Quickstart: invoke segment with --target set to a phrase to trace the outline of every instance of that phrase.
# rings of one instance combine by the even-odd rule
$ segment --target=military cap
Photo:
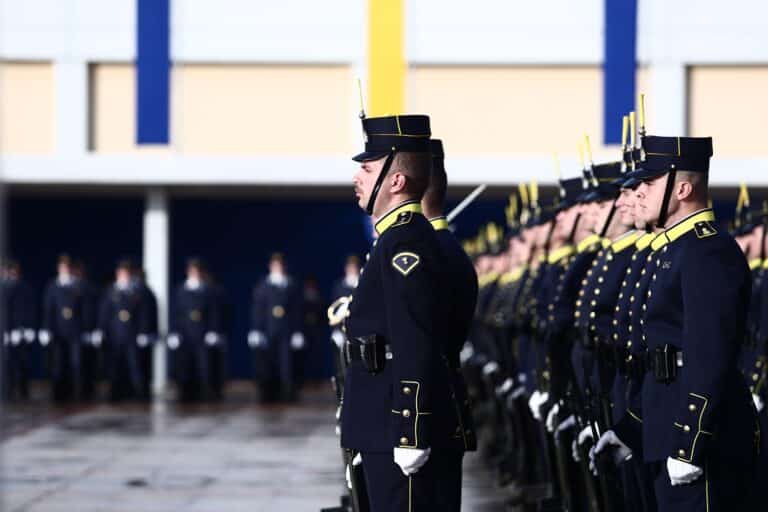
[[[364,118],[362,121],[363,129],[366,139],[364,151],[354,156],[353,160],[361,162],[377,160],[386,156],[391,152],[431,152],[431,136],[430,121],[428,115],[397,115],[393,116]]]
[[[708,173],[710,159],[713,154],[712,137],[681,137],[647,136],[642,138],[642,159],[636,164],[638,168],[627,176],[643,181],[650,180],[673,170]]]
[[[622,162],[612,162],[608,163],[598,164],[592,167],[592,174],[596,183],[594,187],[594,192],[598,200],[610,200],[614,199],[618,193],[623,182],[622,177]]]
[[[579,176],[574,178],[559,179],[559,193],[558,210],[564,210],[579,203],[585,192],[585,180]]]

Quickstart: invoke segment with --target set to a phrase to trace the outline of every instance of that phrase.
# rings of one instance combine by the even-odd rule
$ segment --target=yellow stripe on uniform
[[[405,74],[406,68],[404,50],[404,0],[369,0],[368,7],[368,61],[369,115],[376,116],[401,113],[404,109],[405,83]]]

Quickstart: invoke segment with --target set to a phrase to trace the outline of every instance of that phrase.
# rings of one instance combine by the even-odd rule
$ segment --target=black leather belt
[[[384,339],[377,335],[370,335],[346,340],[344,347],[344,354],[347,365],[357,361],[361,361],[368,371],[373,374],[376,374],[383,370],[385,363],[393,358],[392,350],[389,344],[385,343]]]
[[[675,381],[678,373],[678,369],[683,367],[683,351],[672,345],[666,344],[652,350],[648,349],[644,352],[645,356],[645,368],[647,372],[653,373],[655,380],[658,382],[667,384]]]

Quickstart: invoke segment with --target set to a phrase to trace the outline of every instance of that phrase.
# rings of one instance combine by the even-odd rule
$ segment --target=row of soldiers
[[[151,396],[155,346],[163,342],[171,352],[171,365],[181,401],[215,400],[223,398],[232,321],[232,309],[224,290],[209,273],[200,259],[192,258],[186,263],[186,280],[176,288],[170,305],[168,334],[161,333],[157,299],[145,281],[143,272],[129,260],[122,260],[115,266],[114,281],[102,291],[85,277],[80,265],[65,254],[58,258],[56,276],[45,288],[40,306],[33,289],[23,278],[21,264],[9,259],[3,263],[0,284],[3,330],[3,391],[5,399],[18,400],[27,399],[36,343],[42,348],[44,365],[50,379],[52,399],[57,402],[93,399],[102,376],[109,382],[109,400],[147,400]],[[283,254],[275,253],[270,257],[268,274],[253,290],[247,343],[252,353],[256,379],[263,401],[296,400],[302,381],[308,346],[324,337],[324,303],[315,280],[309,278],[303,286],[287,272]]]
[[[510,198],[507,233],[492,224],[476,239],[465,242],[479,276],[478,304],[473,328],[461,356],[474,401],[485,453],[514,503],[531,510],[592,511],[673,511],[760,510],[757,482],[766,481],[765,440],[759,435],[767,420],[764,410],[768,331],[768,279],[762,279],[765,271],[767,209],[752,209],[745,188],[740,192],[736,217],[729,227],[718,224],[709,203],[708,179],[712,142],[710,138],[648,136],[641,121],[637,143],[634,112],[623,119],[624,144],[621,160],[593,165],[590,155],[578,177],[559,180],[559,194],[549,203],[540,199],[535,183]]]

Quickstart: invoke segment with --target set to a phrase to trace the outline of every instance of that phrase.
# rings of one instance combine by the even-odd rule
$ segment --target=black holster
[[[364,366],[369,373],[373,375],[380,373],[384,369],[386,360],[386,344],[384,338],[379,335],[369,335],[354,338],[354,344],[359,350],[360,358]]]

